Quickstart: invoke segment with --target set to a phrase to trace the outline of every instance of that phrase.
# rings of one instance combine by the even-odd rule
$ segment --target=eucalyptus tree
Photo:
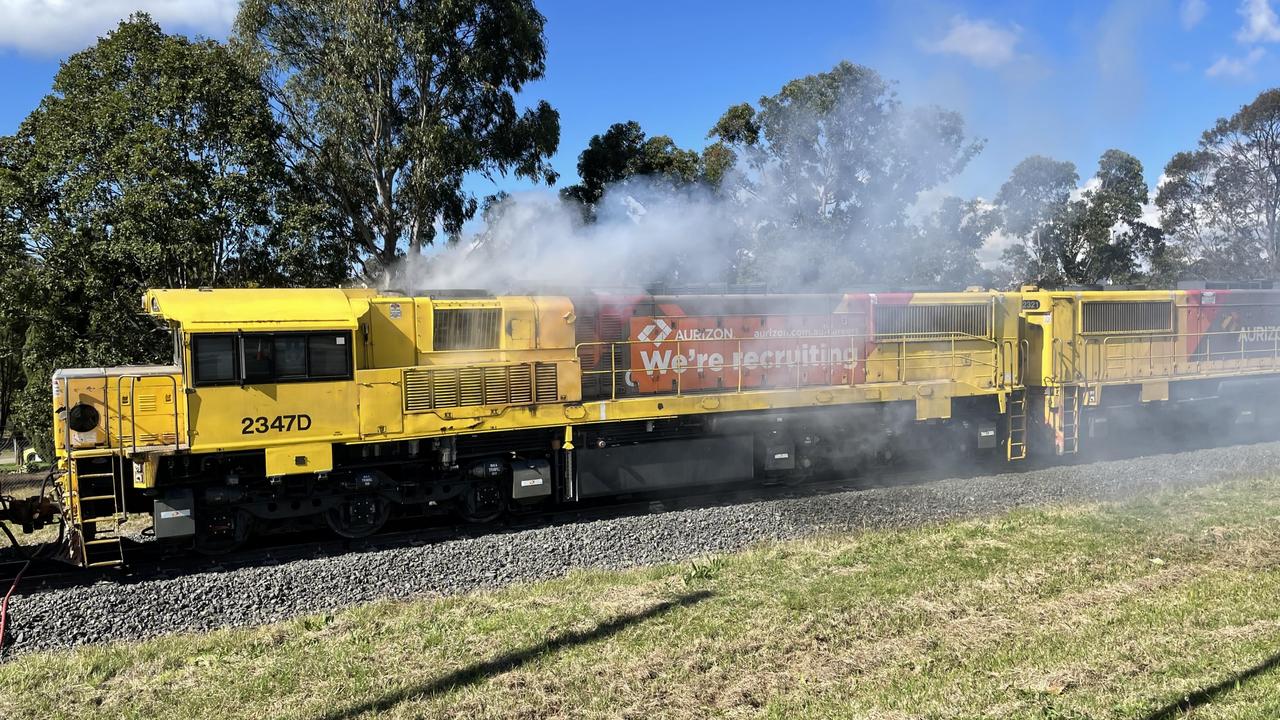
[[[281,130],[255,72],[224,44],[165,34],[148,16],[136,14],[91,47],[69,57],[56,73],[51,91],[12,136],[0,139],[0,229],[10,266],[0,281],[21,282],[18,308],[5,308],[5,317],[25,316],[21,355],[26,384],[15,413],[31,440],[46,440],[49,421],[49,375],[53,368],[109,365],[153,361],[168,356],[168,340],[140,315],[139,298],[147,287],[241,286],[271,284],[332,284],[346,278],[348,249],[338,237],[309,222],[308,199],[291,184],[279,146]],[[16,328],[0,328],[11,337]]]
[[[1255,100],[1227,118],[1221,118],[1202,135],[1195,150],[1177,153],[1165,167],[1165,180],[1158,190],[1156,201],[1161,210],[1163,227],[1186,259],[1191,273],[1212,279],[1280,278],[1280,88],[1261,92]]]
[[[333,209],[342,229],[359,249],[364,275],[377,278],[404,253],[418,253],[441,232],[455,237],[480,206],[476,197],[463,185],[470,174],[508,174],[553,184],[557,176],[549,162],[559,142],[559,114],[543,100],[522,109],[520,94],[528,83],[543,77],[545,66],[544,18],[528,0],[243,0],[236,24],[236,38],[259,66],[279,117],[286,127],[286,148],[300,177]]]

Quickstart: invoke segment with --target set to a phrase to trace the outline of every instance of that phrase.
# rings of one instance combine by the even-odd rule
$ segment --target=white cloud
[[[985,238],[982,246],[978,249],[977,258],[980,265],[987,269],[999,271],[1006,268],[1008,264],[1004,261],[1003,254],[1007,248],[1020,244],[1022,240],[1016,236],[1007,234],[1001,229],[996,229]]]
[[[931,52],[958,55],[981,67],[995,67],[1008,62],[1014,58],[1016,45],[1022,32],[1018,25],[1003,27],[987,20],[970,20],[962,16],[956,16],[948,33],[938,41],[927,45],[926,49]]]
[[[1162,221],[1162,210],[1155,202],[1156,192],[1149,193],[1147,202],[1141,206],[1141,210],[1140,221],[1149,226],[1157,228],[1161,227]]]
[[[86,47],[115,27],[118,22],[134,12],[147,12],[167,30],[190,32],[218,36],[228,31],[238,8],[239,0],[0,0],[0,48],[11,48],[29,54],[56,56],[76,51]]]
[[[1205,0],[1183,0],[1179,13],[1181,24],[1184,29],[1189,30],[1195,27],[1206,15],[1208,11],[1208,6]]]
[[[1236,36],[1241,43],[1263,42],[1275,42],[1280,41],[1280,18],[1272,7],[1269,0],[1243,0],[1240,7],[1239,12],[1244,17],[1245,23]]]
[[[1226,77],[1237,78],[1249,75],[1252,69],[1265,55],[1265,49],[1256,46],[1245,56],[1241,58],[1222,56],[1205,71],[1207,77]]]
[[[1095,191],[1102,187],[1102,179],[1096,176],[1092,176],[1086,180],[1083,185],[1073,189],[1069,195],[1069,200],[1073,202],[1083,199],[1085,193]]]

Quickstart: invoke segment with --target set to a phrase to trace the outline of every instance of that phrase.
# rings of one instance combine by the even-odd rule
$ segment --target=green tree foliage
[[[585,217],[590,218],[608,186],[632,177],[645,177],[670,188],[684,187],[697,183],[716,186],[733,160],[725,155],[723,146],[715,145],[708,147],[701,156],[696,151],[679,148],[669,136],[663,135],[648,137],[636,121],[612,124],[603,134],[594,135],[579,156],[577,168],[581,182],[561,190],[562,197],[582,203]]]
[[[7,153],[3,150],[12,139],[0,137],[0,437],[11,427],[10,421],[15,397],[25,384],[25,376],[22,370],[22,349],[28,327],[28,312],[26,306],[30,299],[29,285],[32,269],[31,259],[24,251],[23,240],[18,230],[17,205],[13,196],[14,184],[14,169],[7,164]]]
[[[949,196],[931,213],[912,226],[896,246],[895,268],[891,281],[913,286],[927,286],[945,288],[961,288],[971,285],[989,285],[993,279],[979,265],[978,252],[998,224],[998,215],[990,205],[981,201]]]
[[[1032,155],[1017,165],[997,195],[996,204],[1001,216],[1000,229],[1020,242],[1006,249],[1004,256],[1006,279],[1011,286],[1026,283],[1042,285],[1126,283],[1140,280],[1150,272],[1159,274],[1170,271],[1161,231],[1142,222],[1142,211],[1149,195],[1141,163],[1128,153],[1111,148],[1100,157],[1097,172],[1090,184],[1073,199],[1079,179],[1074,164]]]
[[[477,199],[462,188],[468,173],[507,174],[553,183],[557,177],[548,160],[559,144],[559,114],[545,101],[521,112],[515,95],[544,72],[544,21],[530,0],[373,0],[244,0],[236,24],[237,36],[263,65],[265,79],[287,130],[288,147],[301,176],[340,216],[342,229],[360,249],[366,276],[378,276],[406,251],[415,254],[433,241],[438,227],[455,236],[478,209]]]
[[[1202,135],[1196,150],[1176,154],[1165,167],[1166,182],[1159,188],[1156,201],[1162,212],[1162,222],[1176,250],[1184,256],[1190,273],[1209,279],[1235,279],[1280,278],[1280,89],[1268,89],[1229,118],[1221,118]]]
[[[1086,189],[1081,198],[1070,203],[1067,235],[1060,254],[1061,273],[1069,282],[1091,284],[1132,282],[1142,278],[1142,261],[1154,261],[1157,266],[1163,257],[1163,233],[1141,221],[1142,209],[1148,198],[1148,187],[1143,176],[1143,166],[1133,155],[1111,148],[1101,155],[1096,176],[1097,186]]]
[[[32,441],[48,441],[50,374],[54,368],[103,366],[161,360],[170,354],[168,337],[140,314],[139,298],[146,288],[340,283],[349,265],[345,246],[307,224],[309,199],[288,184],[287,168],[278,149],[280,130],[256,76],[225,45],[164,34],[148,16],[136,15],[91,47],[68,58],[55,77],[53,90],[23,122],[15,136],[0,140],[0,193],[6,208],[0,233],[28,266],[24,276],[26,329],[22,352],[26,386],[16,415]]]
[[[922,192],[936,187],[963,169],[983,144],[967,139],[961,115],[935,107],[904,108],[888,81],[869,68],[842,61],[830,71],[789,81],[778,94],[761,98],[757,109],[745,104],[730,107],[709,133],[742,160],[750,171],[737,174],[729,194],[748,198],[769,213],[757,226],[754,251],[764,275],[778,275],[787,284],[827,287],[882,280],[897,274],[890,246],[909,232],[908,213]]]
[[[1047,286],[1062,284],[1058,267],[1059,248],[1068,232],[1065,226],[1070,196],[1079,181],[1074,163],[1057,161],[1039,155],[1026,158],[1014,168],[1008,181],[1003,184],[994,201],[1001,214],[1001,228],[1008,235],[1020,241],[1005,250],[1003,261],[1012,286],[1025,282]]]

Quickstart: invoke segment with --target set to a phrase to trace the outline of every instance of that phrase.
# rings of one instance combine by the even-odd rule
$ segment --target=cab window
[[[279,335],[274,338],[275,377],[279,379],[300,379],[308,377],[307,366],[307,335]]]
[[[271,335],[255,335],[242,336],[242,347],[243,377],[246,383],[260,383],[271,382],[274,378],[274,344]]]
[[[289,332],[279,333],[206,334],[192,336],[192,353],[195,365],[193,375],[195,385],[256,384],[347,379],[352,377],[350,332]]]
[[[236,370],[235,335],[192,335],[192,354],[194,362],[194,384],[199,385],[213,385],[234,383],[238,381],[238,375]]]
[[[346,334],[313,334],[308,337],[307,344],[308,376],[312,378],[345,378],[350,376],[350,363],[351,355]]]

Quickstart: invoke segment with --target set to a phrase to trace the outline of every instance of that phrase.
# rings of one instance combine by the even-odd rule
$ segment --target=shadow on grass
[[[511,652],[492,659],[466,666],[433,681],[399,690],[368,702],[320,716],[317,720],[342,720],[366,713],[377,713],[387,711],[401,702],[466,686],[517,668],[530,661],[565,648],[585,644],[611,636],[628,627],[664,614],[679,607],[686,607],[710,598],[713,594],[707,590],[683,595],[656,605],[642,612],[622,616],[601,624],[590,630],[566,633],[529,647]]]
[[[1222,694],[1236,689],[1245,682],[1280,666],[1280,653],[1276,653],[1257,664],[1233,675],[1211,686],[1199,689],[1144,716],[1139,720],[1171,720],[1185,716],[1197,707],[1212,701]]]

